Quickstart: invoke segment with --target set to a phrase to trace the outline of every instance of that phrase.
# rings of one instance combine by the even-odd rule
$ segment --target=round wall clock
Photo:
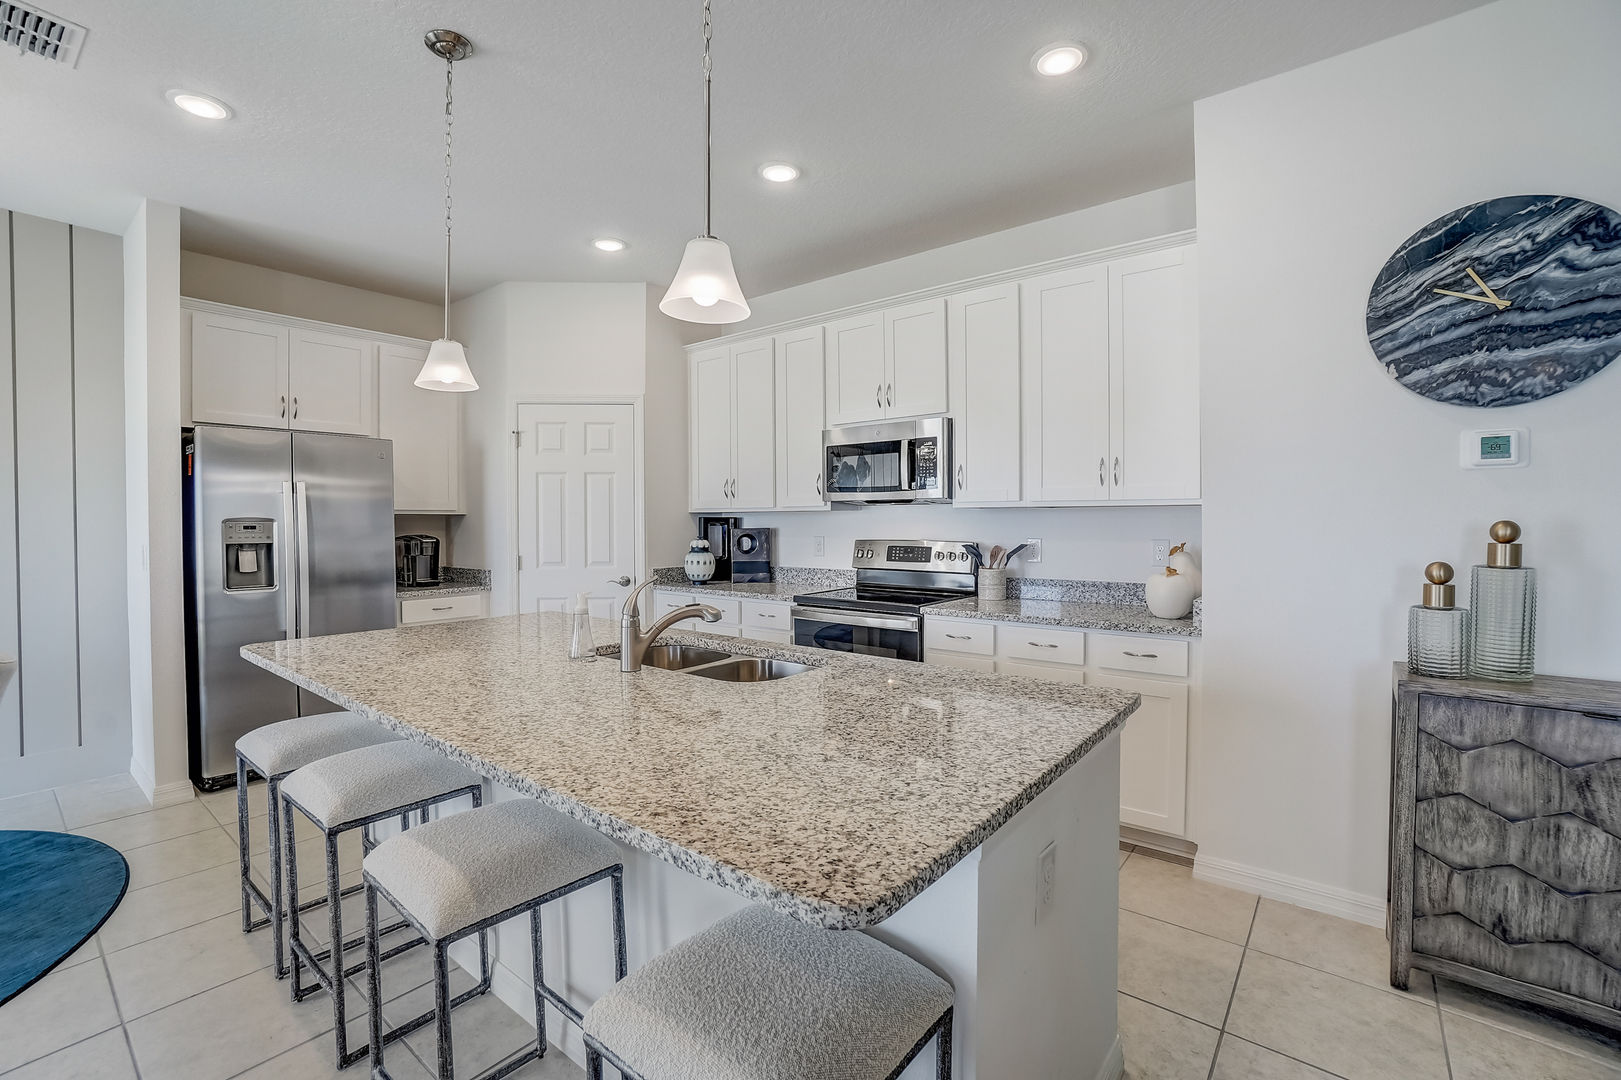
[[[1599,372],[1621,352],[1621,214],[1602,205],[1569,196],[1529,195],[1499,198],[1467,206],[1440,217],[1409,237],[1386,263],[1371,289],[1366,316],[1367,335],[1378,359],[1401,385],[1432,400],[1464,406],[1491,407],[1527,403],[1559,393]]]

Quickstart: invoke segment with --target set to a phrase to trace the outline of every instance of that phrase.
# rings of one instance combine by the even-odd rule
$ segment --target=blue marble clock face
[[[1554,395],[1598,373],[1621,352],[1621,215],[1602,205],[1567,196],[1531,195],[1499,198],[1467,206],[1439,218],[1409,237],[1386,263],[1371,289],[1366,319],[1368,337],[1378,359],[1401,385],[1432,400],[1464,406],[1490,407],[1520,404]]]

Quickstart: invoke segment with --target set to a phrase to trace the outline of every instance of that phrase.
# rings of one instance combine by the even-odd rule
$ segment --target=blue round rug
[[[128,886],[129,870],[120,852],[98,841],[71,834],[53,832],[0,830],[0,1006],[49,972],[97,931],[120,902]]]

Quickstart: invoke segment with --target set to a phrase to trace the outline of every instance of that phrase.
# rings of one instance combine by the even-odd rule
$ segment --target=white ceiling
[[[421,45],[423,31],[445,24],[472,37],[478,54],[457,67],[456,295],[504,280],[669,280],[685,241],[702,229],[699,0],[468,0],[454,4],[421,0],[44,0],[48,10],[90,28],[77,70],[0,51],[0,205],[121,232],[142,195],[179,204],[186,248],[408,296],[434,300],[440,284],[442,66]],[[756,294],[1192,178],[1192,101],[1478,6],[1472,0],[715,0],[715,233],[731,243],[745,289]],[[1065,38],[1086,43],[1092,59],[1080,73],[1057,80],[1034,76],[1028,62],[1038,46]],[[234,120],[216,125],[182,115],[163,99],[175,87],[211,92],[236,108]],[[782,187],[760,181],[755,167],[776,158],[802,166],[802,180]],[[591,250],[590,238],[606,234],[626,238],[631,250],[612,257]]]

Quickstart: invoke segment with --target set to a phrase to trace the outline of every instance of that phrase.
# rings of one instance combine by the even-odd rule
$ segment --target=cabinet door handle
[[[1120,476],[1120,457],[1115,457],[1114,462],[1113,475],[1114,485],[1119,486],[1121,481]]]
[[[299,406],[298,397],[294,396],[292,399],[292,418],[296,420],[298,418]]]
[[[1099,460],[1098,477],[1100,487],[1106,486],[1106,458],[1101,456]]]
[[[823,498],[822,483],[822,475],[820,472],[816,475],[815,484],[816,493],[819,499]]]
[[[448,605],[446,606],[435,606],[430,609],[435,612],[443,612],[453,610],[453,605]]]
[[[886,405],[893,407],[893,384],[891,383],[887,385],[886,394]]]
[[[879,383],[875,390],[875,400],[876,404],[879,408],[883,408],[883,399],[882,394],[883,388],[883,384]]]
[[[963,467],[960,463],[957,468],[956,475],[957,488],[962,489],[964,485],[963,478]]]
[[[1027,642],[1027,644],[1033,647],[1046,648],[1055,649],[1059,647],[1056,643],[1046,643],[1031,641]]]
[[[287,399],[286,395],[281,395],[280,400],[280,418],[286,419],[287,414]]]
[[[1124,651],[1123,655],[1128,657],[1150,659],[1158,659],[1158,653],[1142,653],[1130,651]]]

